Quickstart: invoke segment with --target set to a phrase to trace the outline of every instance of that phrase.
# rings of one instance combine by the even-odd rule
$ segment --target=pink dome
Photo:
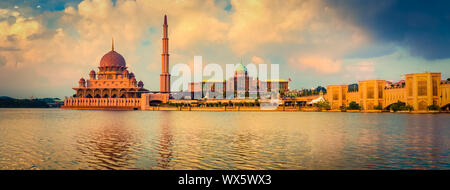
[[[126,65],[125,58],[124,60],[123,56],[118,53],[114,51],[110,51],[102,57],[100,63],[100,67],[125,67]]]
[[[89,74],[91,75],[95,75],[96,74],[94,70],[91,70]]]
[[[86,79],[82,78],[78,81],[81,82],[85,82],[85,80]]]

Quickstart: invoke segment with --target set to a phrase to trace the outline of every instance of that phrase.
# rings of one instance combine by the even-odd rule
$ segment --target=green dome
[[[239,64],[236,69],[235,71],[238,73],[243,73],[247,72],[247,68],[242,64]]]

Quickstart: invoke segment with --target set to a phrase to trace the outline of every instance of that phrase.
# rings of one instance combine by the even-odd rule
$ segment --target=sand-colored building
[[[282,79],[268,79],[260,80],[249,75],[246,66],[241,63],[235,69],[234,76],[226,80],[204,80],[201,82],[193,82],[189,84],[189,90],[191,94],[191,99],[200,99],[204,98],[213,99],[245,99],[249,97],[253,97],[254,98],[258,97],[258,91],[260,96],[273,90],[277,89],[277,92],[284,92],[288,91],[289,81]]]
[[[348,89],[348,85],[331,85],[327,86],[327,93],[326,98],[330,103],[332,109],[339,109],[343,106],[347,106],[353,101],[357,103],[365,110],[372,110],[379,105],[382,108],[387,108],[394,103],[400,101],[412,106],[414,110],[427,110],[427,107],[431,105],[436,105],[440,107],[448,107],[450,102],[450,84],[446,81],[441,81],[441,73],[420,73],[406,74],[404,82],[394,85],[384,80],[369,80],[359,81],[357,90],[349,91]]]

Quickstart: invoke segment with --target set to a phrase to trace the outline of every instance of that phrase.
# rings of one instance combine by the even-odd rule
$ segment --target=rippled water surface
[[[0,109],[0,169],[450,169],[449,149],[450,135],[450,114],[389,114],[294,112],[207,112],[98,111],[47,109]]]

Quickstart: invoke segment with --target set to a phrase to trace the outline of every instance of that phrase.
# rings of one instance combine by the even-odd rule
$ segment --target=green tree
[[[393,112],[400,111],[412,111],[413,109],[413,107],[409,105],[405,105],[407,104],[404,102],[399,101],[395,103],[394,103],[390,106],[390,110],[395,111]]]
[[[434,104],[432,105],[427,106],[428,111],[429,110],[436,111],[440,109],[441,108],[437,105]]]
[[[375,111],[376,110],[382,110],[383,109],[381,105],[380,104],[376,106],[374,106]]]
[[[350,102],[348,107],[346,108],[349,110],[360,110],[361,108],[361,106],[354,101],[353,101],[351,102]]]
[[[330,103],[326,100],[321,100],[321,101],[314,103],[313,106],[317,107],[321,110],[325,109],[326,110],[330,109],[331,107],[330,108]]]

